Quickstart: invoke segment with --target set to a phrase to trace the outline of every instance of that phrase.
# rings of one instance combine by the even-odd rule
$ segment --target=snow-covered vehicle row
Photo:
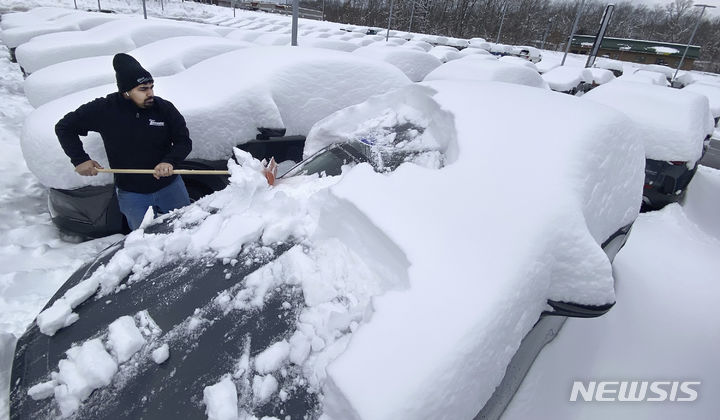
[[[361,102],[369,97],[411,83],[400,70],[388,64],[341,52],[308,48],[276,47],[255,47],[236,50],[204,60],[175,75],[155,78],[155,94],[171,100],[184,116],[193,142],[190,169],[200,169],[210,161],[220,161],[223,166],[232,153],[232,148],[255,139],[259,128],[275,129],[288,136],[306,136],[314,123],[338,109]],[[118,232],[122,227],[122,220],[115,210],[112,177],[106,174],[93,177],[79,177],[62,151],[54,131],[54,125],[62,116],[94,98],[111,94],[117,90],[115,83],[80,91],[49,102],[36,109],[26,118],[21,144],[28,166],[43,184],[50,188],[51,213],[58,226],[86,235],[95,236]],[[91,132],[84,140],[85,149],[97,162],[108,165],[100,134]],[[206,188],[192,186],[191,191],[198,191],[194,198],[225,185],[222,181],[209,184],[210,178],[185,179]],[[213,164],[208,169],[218,169]],[[177,55],[184,56],[181,49]]]
[[[646,157],[646,175],[643,199],[647,209],[659,209],[667,204],[681,199],[697,168],[698,163],[707,148],[714,126],[714,122],[707,98],[686,89],[679,90],[666,87],[643,83],[623,82],[622,78],[594,89],[586,94],[582,99],[598,102],[624,112],[631,118],[638,129],[643,131],[644,146]]]
[[[269,188],[256,160],[237,150],[229,187],[140,229],[77,272],[59,291],[18,344],[12,379],[12,418],[62,414],[78,418],[195,417],[221,412],[237,415],[347,419],[472,418],[484,408],[500,414],[507,400],[491,398],[525,335],[541,327],[552,302],[563,311],[605,311],[615,302],[611,262],[613,250],[639,212],[644,160],[640,135],[626,116],[607,107],[541,89],[498,83],[458,81],[435,81],[401,88],[339,111],[316,123],[307,137],[305,162]],[[519,117],[533,128],[533,135],[504,129]],[[543,178],[543,188],[527,188],[528,176]],[[570,110],[580,117],[570,122],[561,117]],[[516,387],[522,376],[503,386]],[[541,345],[524,361],[530,364]]]

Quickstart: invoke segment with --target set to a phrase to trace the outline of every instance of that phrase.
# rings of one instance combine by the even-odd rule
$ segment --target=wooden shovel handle
[[[186,175],[230,175],[230,172],[226,170],[196,170],[178,169],[174,169],[171,174]],[[102,169],[98,168],[96,172],[105,173],[130,174],[153,174],[156,172],[152,169]]]

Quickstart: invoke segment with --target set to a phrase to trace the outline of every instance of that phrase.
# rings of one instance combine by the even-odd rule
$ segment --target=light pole
[[[325,21],[325,0],[323,0],[322,3],[322,21]]]
[[[580,17],[582,13],[582,9],[584,5],[585,0],[581,0],[580,4],[578,8],[570,36],[567,41],[565,52],[560,66],[564,65],[567,56],[569,51],[571,42],[574,37]]]
[[[292,22],[291,45],[296,47],[298,44],[298,28],[299,6],[299,0],[294,0],[292,10]]]
[[[548,36],[550,32],[553,22],[553,18],[550,18],[548,21],[548,25],[543,37],[541,44],[540,49],[544,49],[545,44]]]
[[[505,17],[508,3],[506,2],[505,2],[502,9],[502,14],[499,28],[496,40],[496,44],[498,44],[500,39],[501,32]]]
[[[393,9],[394,0],[391,0],[390,3],[388,21],[388,27],[386,35],[386,42],[390,41],[389,40],[389,36],[391,25]]]
[[[408,32],[411,32],[412,30],[412,26],[414,15],[415,8],[416,4],[414,0],[413,0],[412,5],[410,17],[409,22]]]
[[[146,4],[145,0],[143,0],[143,9],[144,19],[147,20],[147,15]]]
[[[704,13],[705,9],[710,8],[715,8],[715,6],[708,5],[704,4],[696,4],[695,7],[700,7],[702,8],[693,31],[684,51],[677,69],[671,81],[675,81],[676,77],[677,77],[678,73],[682,66],[687,53],[701,21]]]

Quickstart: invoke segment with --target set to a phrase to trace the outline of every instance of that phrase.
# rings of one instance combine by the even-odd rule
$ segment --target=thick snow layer
[[[664,75],[666,79],[671,79],[675,73],[676,69],[663,65],[655,64],[646,64],[648,65],[643,65],[641,69],[644,71],[654,72],[659,73]],[[662,48],[661,46],[657,48]]]
[[[224,377],[221,381],[214,385],[205,387],[203,394],[203,401],[206,406],[206,412],[209,420],[238,420],[238,409],[237,405],[238,401],[237,390],[235,385],[229,375]]]
[[[559,66],[542,74],[542,78],[546,81],[552,90],[562,92],[567,92],[578,87],[582,83],[593,83],[593,75],[589,69],[577,67],[563,66]]]
[[[194,145],[190,158],[215,159],[228,159],[234,146],[255,138],[258,127],[287,128],[287,135],[306,135],[314,123],[338,109],[361,102],[371,96],[411,83],[398,69],[388,64],[341,52],[321,49],[282,47],[241,49],[205,60],[177,75],[155,78],[155,94],[172,101],[185,118]],[[22,140],[23,153],[29,166],[44,185],[56,188],[76,188],[86,185],[100,185],[112,183],[110,176],[84,177],[77,175],[60,147],[54,132],[54,125],[62,116],[94,98],[103,96],[117,89],[114,84],[90,89],[63,97],[37,108],[26,120]],[[84,148],[92,158],[107,166],[107,162],[100,135],[91,132],[84,141]]]
[[[644,161],[642,148],[630,121],[620,113],[598,106],[587,107],[576,98],[527,87],[503,84],[441,81],[388,93],[386,105],[381,97],[342,111],[317,124],[307,142],[316,145],[328,137],[340,138],[356,131],[371,114],[383,120],[387,109],[397,109],[396,98],[408,98],[403,113],[431,120],[449,112],[453,118],[435,123],[445,125],[444,136],[453,140],[447,150],[448,164],[438,171],[408,164],[387,175],[376,174],[364,164],[349,171],[331,191],[360,210],[402,249],[409,261],[410,288],[376,297],[371,321],[359,327],[346,351],[329,366],[325,394],[326,413],[332,418],[388,419],[393,418],[472,418],[491,395],[524,334],[532,327],[549,298],[597,304],[614,300],[611,267],[599,244],[619,227],[632,221],[637,215],[642,188]],[[525,174],[543,172],[544,188],[527,190]],[[533,136],[506,128],[516,123],[517,114],[533,129]],[[581,116],[560,132],[556,129],[566,111]],[[458,185],[472,181],[474,191],[482,191],[481,197],[458,192]],[[536,159],[541,150],[554,150],[542,160]],[[513,220],[513,224],[493,223],[500,220]],[[484,205],[491,196],[494,206]],[[533,212],[524,211],[531,202]]]
[[[658,72],[645,70],[638,70],[632,73],[624,73],[616,79],[619,81],[639,83],[655,85],[662,86],[669,86],[669,83],[667,79],[664,74]]]
[[[158,20],[145,20],[141,18],[115,19],[85,31],[78,31],[60,32],[37,36],[30,41],[18,47],[16,51],[17,61],[28,74],[50,65],[73,59],[126,52],[161,39],[180,36],[220,36],[217,32],[192,24]]]
[[[76,12],[64,15],[55,19],[33,25],[25,25],[9,29],[4,29],[0,34],[0,38],[4,44],[10,48],[14,48],[28,41],[33,37],[45,34],[57,32],[86,30],[102,24],[123,17],[117,15],[93,12],[76,11]]]
[[[112,64],[113,55],[89,57],[61,62],[41,69],[31,74],[25,81],[24,89],[30,103],[35,107],[71,93],[98,86],[115,82],[115,74]],[[195,36],[180,36],[153,42],[129,52],[134,57],[156,78],[176,74],[205,59],[237,49],[249,47],[254,44],[245,42],[225,39],[217,37]],[[57,83],[58,78],[62,79],[64,83]]]
[[[123,316],[112,322],[109,326],[108,345],[119,363],[123,363],[127,361],[139,350],[144,346],[145,340],[140,331],[136,326],[134,319],[130,316]]]
[[[464,58],[446,63],[434,70],[425,77],[424,81],[443,80],[455,80],[496,81],[517,84],[547,89],[547,85],[538,72],[524,66],[499,62],[495,60],[484,60]]]
[[[340,51],[351,52],[359,48],[358,45],[347,41],[330,39],[324,39],[304,37],[298,40],[298,45],[304,47],[318,48],[322,48]]]
[[[422,81],[426,75],[441,65],[442,63],[438,58],[426,52],[407,48],[387,47],[377,47],[369,46],[356,49],[353,53],[354,54],[371,59],[389,63],[400,69],[411,81],[415,82]]]
[[[592,75],[592,83],[600,85],[610,82],[616,78],[612,71],[606,69],[593,67],[588,69]]]
[[[529,68],[537,72],[538,70],[534,63],[524,58],[513,56],[503,56],[498,59],[499,62],[524,66]]]
[[[429,53],[439,59],[443,63],[457,59],[461,58],[462,54],[456,48],[445,46],[437,46],[430,49]]]
[[[0,28],[3,30],[7,30],[18,27],[43,24],[63,16],[76,13],[73,9],[57,7],[49,7],[37,7],[27,11],[4,14],[0,23]]]
[[[704,96],[708,99],[711,112],[714,118],[720,117],[720,86],[716,86],[702,83],[694,83],[686,86],[682,89],[684,90],[696,93]]]
[[[583,100],[589,100],[609,106],[626,113],[644,133],[646,158],[665,161],[686,161],[692,164],[700,158],[705,137],[713,132],[714,124],[707,99],[700,95],[687,91],[645,84],[622,82],[623,75],[616,80],[596,88],[584,95]]]
[[[460,49],[460,54],[464,56],[471,55],[486,55],[491,56],[491,55],[488,50],[480,48],[478,48],[470,46],[461,50]]]

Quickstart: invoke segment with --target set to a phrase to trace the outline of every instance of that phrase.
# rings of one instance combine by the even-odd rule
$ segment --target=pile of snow
[[[136,18],[127,18],[114,20],[84,31],[76,31],[52,33],[35,37],[28,42],[19,46],[16,50],[17,61],[28,74],[50,65],[73,59],[126,52],[155,41],[166,38],[181,36],[220,36],[217,32],[195,24]]]
[[[28,41],[33,37],[49,33],[71,31],[83,31],[116,19],[122,18],[124,16],[104,13],[77,11],[60,16],[56,19],[52,19],[36,24],[25,24],[12,28],[5,29],[0,33],[2,42],[10,48],[14,48]],[[6,19],[4,15],[3,23]],[[33,9],[34,12],[39,9]],[[5,15],[9,17],[13,15]]]
[[[330,191],[360,210],[401,248],[409,261],[410,288],[376,297],[371,321],[360,326],[346,350],[329,367],[324,400],[326,413],[332,418],[472,418],[489,398],[505,372],[505,366],[545,306],[546,298],[597,304],[614,300],[611,266],[598,244],[623,224],[636,218],[642,190],[644,160],[642,147],[629,119],[615,111],[543,90],[505,84],[439,81],[402,89],[408,91],[420,89],[444,111],[452,114],[454,125],[445,135],[457,138],[457,151],[448,151],[448,165],[438,171],[413,165],[402,166],[388,175],[377,174],[364,164],[350,170]],[[387,108],[396,107],[394,96],[408,97],[405,92],[388,93],[388,105],[381,106],[378,98],[320,121],[307,141],[312,145],[334,130],[339,139],[364,124],[373,108],[380,119]],[[544,172],[544,188],[526,190],[527,177],[510,175]],[[533,136],[506,128],[517,124],[517,114],[533,131]],[[469,182],[483,196],[474,198],[458,189]],[[416,106],[425,118],[432,119],[432,107]],[[570,122],[561,116],[571,112],[579,118]],[[532,203],[533,212],[526,212],[522,203]],[[497,220],[514,220],[513,225],[497,224]],[[567,130],[556,130],[561,121]],[[492,196],[493,206],[483,204]],[[434,339],[427,340],[429,330]]]
[[[669,82],[664,74],[658,72],[645,70],[637,70],[632,73],[624,73],[616,79],[619,81],[639,83],[655,85],[660,86],[669,86]]]
[[[663,161],[686,161],[691,166],[701,157],[703,142],[706,136],[712,133],[714,124],[707,99],[700,95],[687,91],[645,84],[621,82],[622,76],[615,81],[598,87],[584,95],[583,100],[588,100],[604,104],[626,113],[644,133],[646,158]]]
[[[341,52],[308,48],[275,47],[240,49],[205,60],[182,72],[172,76],[155,78],[155,94],[171,101],[184,116],[194,143],[190,158],[213,159],[228,159],[233,147],[255,138],[258,127],[286,128],[288,135],[306,135],[314,123],[337,110],[363,101],[369,97],[409,83],[408,79],[396,68],[388,64]],[[55,188],[76,188],[86,185],[102,185],[111,183],[111,177],[105,174],[94,177],[82,177],[76,174],[61,148],[54,132],[54,125],[62,116],[94,98],[116,91],[117,87],[113,84],[78,92],[47,103],[30,114],[25,123],[22,140],[23,152],[29,167],[44,185]],[[84,148],[93,159],[107,165],[106,155],[99,134],[92,132],[84,139]]]
[[[80,90],[82,90],[115,82],[115,72],[112,65],[113,55],[104,55],[65,61],[45,67],[33,73],[26,79],[24,88],[27,98],[35,108],[50,101]],[[160,40],[143,46],[128,53],[134,57],[156,78],[176,74],[205,59],[233,50],[253,46],[250,43],[216,37],[196,36],[179,36]],[[64,83],[57,83],[58,77]]]
[[[487,81],[497,81],[509,83],[518,84],[546,89],[548,85],[537,72],[527,67],[514,64],[503,63],[496,60],[471,59],[467,57],[460,60],[457,60],[446,63],[434,70],[425,77],[424,81],[443,80],[464,80]]]
[[[683,88],[683,90],[693,92],[704,96],[708,99],[711,112],[714,118],[720,117],[720,86],[701,83],[694,83],[688,85]]]
[[[579,67],[559,66],[542,74],[543,80],[548,83],[549,86],[552,90],[560,92],[569,92],[576,88],[582,83],[593,83],[593,75],[589,69]]]
[[[388,63],[393,65],[402,71],[411,81],[416,82],[421,81],[432,71],[443,64],[440,60],[427,52],[414,50],[416,49],[402,47],[398,48],[388,47],[375,47],[369,46],[356,49],[353,53],[354,54],[371,59]]]
[[[429,52],[433,47],[433,45],[425,41],[421,40],[416,40],[414,39],[402,44],[402,47],[406,48],[413,49],[425,52]]]

